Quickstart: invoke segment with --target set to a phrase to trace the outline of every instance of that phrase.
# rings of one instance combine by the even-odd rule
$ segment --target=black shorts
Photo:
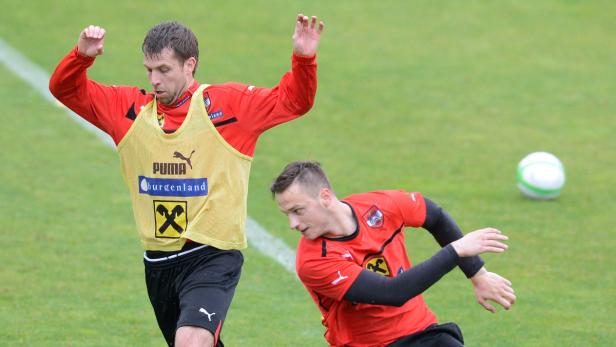
[[[455,347],[464,346],[464,342],[461,330],[456,323],[446,323],[444,324],[434,324],[422,331],[409,335],[403,337],[388,345],[387,347],[438,347]]]
[[[169,346],[173,346],[177,328],[184,326],[193,326],[205,328],[213,334],[215,339],[215,346],[219,347],[224,346],[219,339],[220,332],[240,277],[243,257],[239,250],[221,250],[213,247],[196,244],[192,244],[171,256],[166,252],[147,251],[144,259],[145,269],[145,279],[149,297],[155,313],[158,324]]]

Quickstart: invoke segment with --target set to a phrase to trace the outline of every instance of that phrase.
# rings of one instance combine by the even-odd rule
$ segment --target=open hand
[[[320,35],[324,28],[324,24],[322,21],[318,22],[317,16],[312,16],[310,19],[302,14],[298,14],[295,29],[293,36],[293,52],[298,55],[305,56],[315,56],[317,48],[320,39]]]
[[[502,253],[509,247],[501,241],[507,240],[509,238],[494,228],[484,228],[468,233],[461,238],[451,243],[451,244],[460,257],[469,257],[488,252],[495,253]]]
[[[516,297],[510,281],[495,273],[489,272],[482,268],[476,275],[471,278],[477,300],[480,305],[490,312],[495,313],[496,309],[487,301],[490,300],[499,304],[507,310],[515,303]]]

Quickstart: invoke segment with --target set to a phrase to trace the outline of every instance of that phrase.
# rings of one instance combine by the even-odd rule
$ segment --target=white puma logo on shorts
[[[211,316],[215,315],[217,313],[211,313],[211,314],[204,309],[205,308],[201,308],[200,307],[199,312],[203,313],[208,316],[208,319],[211,323],[212,319],[211,321]]]

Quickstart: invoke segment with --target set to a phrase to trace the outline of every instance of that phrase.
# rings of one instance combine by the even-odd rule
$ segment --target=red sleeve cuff
[[[82,63],[91,65],[94,62],[95,58],[96,57],[92,57],[84,55],[78,52],[78,48],[76,45],[72,52],[74,57],[80,62]]]
[[[316,54],[312,56],[303,56],[293,53],[292,58],[292,60],[301,64],[313,64],[316,60]]]

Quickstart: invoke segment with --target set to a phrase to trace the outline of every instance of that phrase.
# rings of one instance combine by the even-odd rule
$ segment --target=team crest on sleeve
[[[379,228],[383,226],[384,220],[384,215],[382,211],[375,206],[372,206],[364,215],[363,217],[367,225],[372,228]]]
[[[211,100],[209,95],[210,94],[206,92],[204,95],[204,104],[207,112],[208,111],[209,111],[211,104]]]
[[[368,270],[384,276],[391,276],[391,272],[388,264],[384,256],[379,255],[368,259],[365,263],[364,267]]]
[[[187,201],[166,201],[154,200],[155,230],[155,237],[160,238],[179,238],[186,229],[187,227]]]

